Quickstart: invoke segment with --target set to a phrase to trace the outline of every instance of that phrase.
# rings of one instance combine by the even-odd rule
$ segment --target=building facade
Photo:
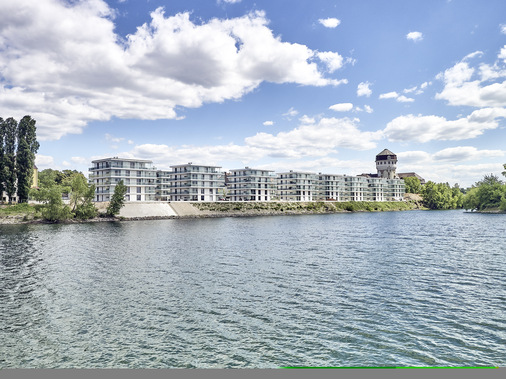
[[[152,161],[147,160],[127,159],[114,157],[102,159],[92,161],[92,166],[90,170],[89,181],[95,185],[95,201],[99,202],[111,200],[116,186],[122,180],[127,188],[127,192],[125,196],[125,201],[155,201],[156,177],[157,170],[153,165]]]
[[[218,201],[224,198],[226,193],[225,180],[225,176],[221,171],[221,167],[215,166],[194,165],[191,163],[188,164],[171,166],[172,171],[169,171],[163,174],[169,178],[168,185],[161,185],[161,192],[166,191],[167,195],[170,196],[170,201],[191,201],[195,202],[206,201]]]
[[[229,175],[227,175],[227,185],[228,199],[231,201],[270,201],[275,199],[277,190],[277,181],[276,177],[273,173],[273,171],[268,170],[252,169],[248,167],[242,169],[230,170]]]
[[[288,171],[290,172],[280,173],[277,176],[277,191],[279,200],[284,201],[311,201],[316,200],[319,187],[319,179],[317,174],[308,172],[302,172]]]

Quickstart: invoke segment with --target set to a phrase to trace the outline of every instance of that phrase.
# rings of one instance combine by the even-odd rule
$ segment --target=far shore
[[[83,220],[73,219],[56,222],[62,224],[106,222],[150,220],[183,219],[266,216],[324,214],[366,212],[394,211],[424,209],[419,203],[415,202],[303,202],[270,202],[266,203],[242,202],[191,203],[157,203],[137,204],[127,203],[118,217],[96,217],[92,219]],[[54,223],[35,217],[34,213],[0,215],[0,225],[13,224],[50,224]],[[99,211],[104,208],[103,204],[99,207]],[[168,207],[171,212],[166,212]]]

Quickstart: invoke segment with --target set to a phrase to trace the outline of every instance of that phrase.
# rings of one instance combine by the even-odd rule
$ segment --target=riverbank
[[[423,209],[418,202],[409,201],[405,202],[264,202],[231,202],[189,203],[185,202],[171,203],[127,203],[120,213],[119,217],[114,218],[108,217],[98,217],[86,220],[80,220],[72,219],[61,223],[101,222],[122,221],[167,219],[190,218],[244,217],[259,216],[319,214],[355,212],[368,212],[401,211],[419,209]],[[35,206],[27,204],[19,204],[15,205],[1,205],[0,210],[0,224],[26,224],[49,223],[41,218],[40,214]],[[104,203],[99,203],[99,213],[105,209]]]

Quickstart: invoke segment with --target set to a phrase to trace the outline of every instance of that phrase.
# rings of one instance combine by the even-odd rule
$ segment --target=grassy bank
[[[41,218],[40,209],[36,206],[31,205],[25,203],[21,204],[11,204],[0,205],[0,222],[7,223],[14,222],[12,223],[27,221],[31,221],[38,218]]]
[[[419,209],[418,205],[414,202],[256,202],[213,202],[209,203],[192,203],[193,206],[202,211],[222,213],[324,213],[369,211],[367,212],[382,211],[395,211]]]

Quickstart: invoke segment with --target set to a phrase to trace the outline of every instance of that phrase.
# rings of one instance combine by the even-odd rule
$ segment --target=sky
[[[382,1],[372,0],[206,0],[1,0],[0,5],[0,117],[32,116],[37,122],[37,133],[40,144],[36,162],[39,169],[76,169],[87,174],[92,160],[112,156],[152,160],[159,170],[186,163],[217,165],[226,170],[250,167],[282,171],[292,170],[353,175],[375,172],[375,156],[386,147],[398,155],[397,172],[416,172],[427,180],[470,186],[488,174],[500,175],[506,160],[506,4],[504,0],[471,1],[467,0]]]

